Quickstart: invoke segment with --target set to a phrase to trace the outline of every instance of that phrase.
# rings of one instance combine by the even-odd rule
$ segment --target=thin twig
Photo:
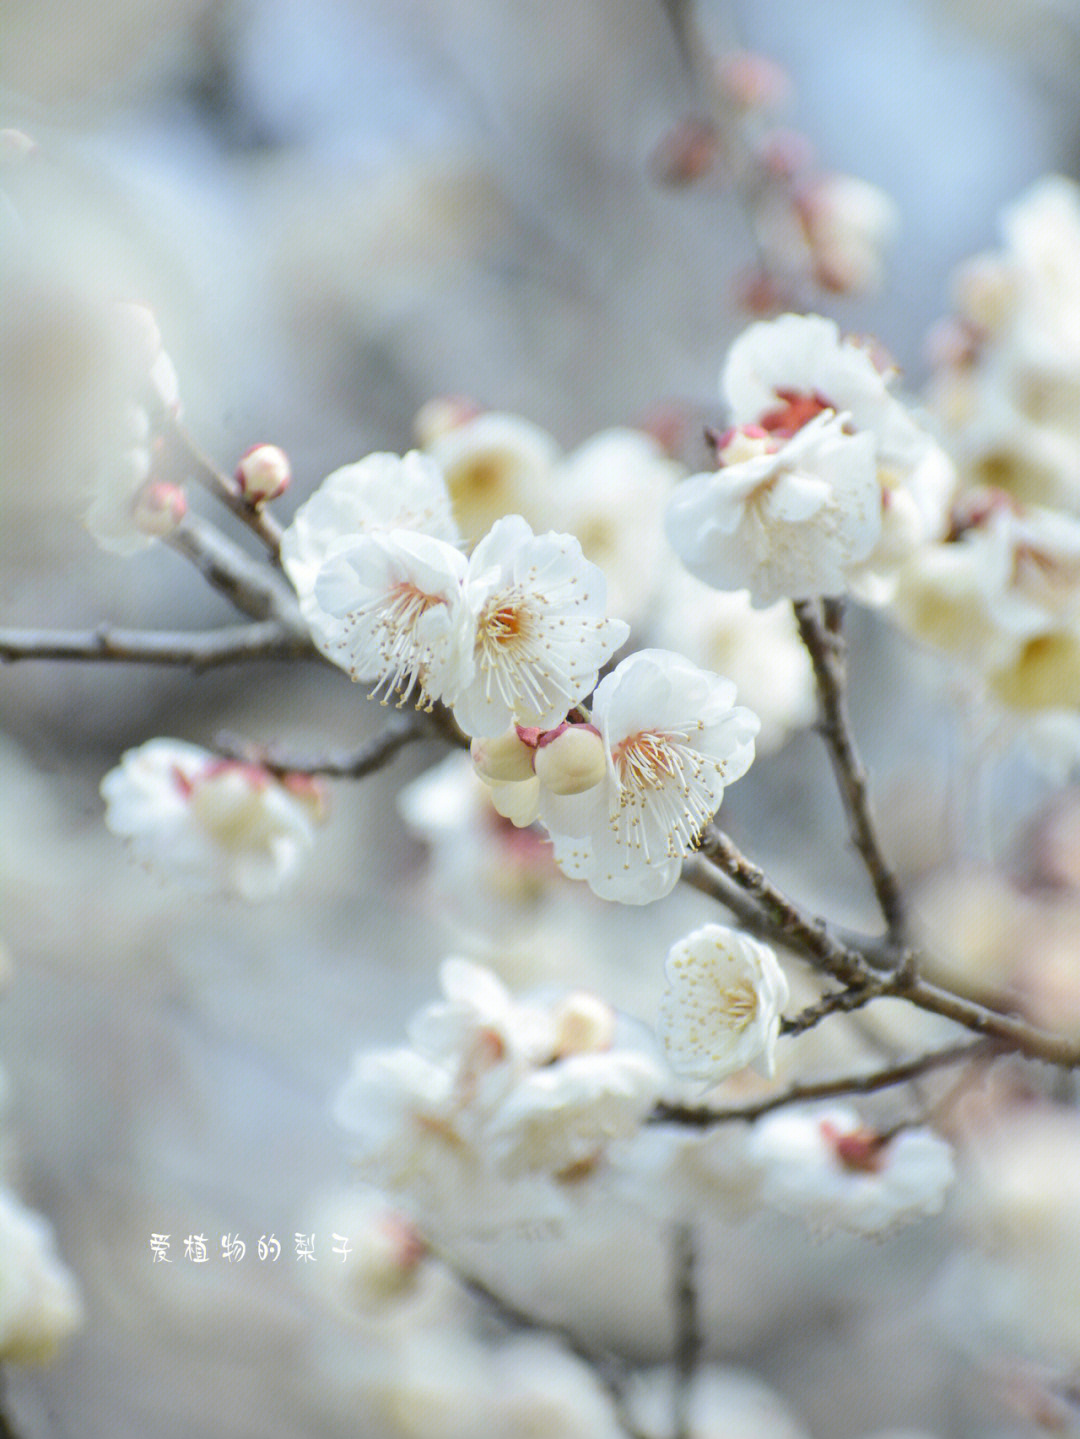
[[[105,624],[88,631],[21,629],[0,630],[0,663],[34,660],[52,660],[127,663],[186,666],[196,671],[226,664],[262,660],[291,660],[318,657],[308,638],[272,619],[199,632],[160,632],[119,629]]]
[[[865,1006],[875,999],[887,996],[894,991],[891,978],[884,979],[827,993],[817,1002],[806,1007],[794,1016],[782,1019],[780,1029],[782,1035],[793,1037],[806,1032],[824,1019],[836,1014],[849,1014]]]
[[[695,1246],[692,1228],[686,1223],[674,1227],[672,1251],[672,1294],[675,1330],[673,1356],[675,1384],[673,1439],[691,1439],[691,1420],[689,1402],[692,1381],[699,1361],[703,1343],[699,1319],[695,1269]]]
[[[904,899],[897,876],[885,858],[870,809],[867,775],[853,738],[846,698],[846,666],[840,607],[833,601],[824,615],[813,601],[794,601],[794,611],[800,635],[810,657],[815,675],[821,714],[818,728],[828,750],[854,845],[863,860],[885,919],[887,938],[897,943],[903,940],[906,919]]]
[[[263,565],[257,564],[209,523],[189,513],[164,542],[193,563],[209,584],[223,594],[241,612],[256,620],[274,617],[299,625],[299,612],[284,588]]]
[[[185,471],[190,474],[223,504],[260,539],[275,562],[279,562],[282,530],[279,524],[260,506],[253,505],[244,495],[237,481],[220,470],[197,444],[188,430],[177,422],[173,429],[173,437],[179,451],[179,458]]]
[[[258,764],[272,773],[280,775],[292,774],[355,779],[362,778],[384,767],[403,747],[416,740],[430,736],[431,732],[422,715],[411,715],[390,724],[383,733],[370,739],[354,750],[334,755],[304,756],[286,754],[276,747],[267,749],[227,733],[216,736],[214,743],[215,750],[227,758]]]
[[[881,979],[865,955],[840,943],[821,919],[800,909],[745,857],[726,835],[711,825],[705,829],[699,851],[757,902],[757,932],[797,953],[818,969],[851,988],[860,989]],[[881,984],[879,993],[903,998],[923,1010],[934,1013],[983,1036],[997,1040],[1005,1048],[1068,1069],[1080,1067],[1080,1046],[1062,1036],[1036,1027],[1019,1017],[993,1010],[917,976],[914,952],[908,950],[887,984]]]
[[[911,1082],[936,1069],[991,1058],[1004,1052],[1003,1046],[994,1040],[984,1039],[954,1045],[925,1054],[911,1060],[867,1073],[843,1076],[834,1079],[796,1084],[754,1104],[723,1108],[701,1105],[659,1104],[649,1117],[648,1123],[675,1123],[693,1127],[702,1127],[731,1122],[751,1122],[770,1112],[789,1105],[858,1094],[867,1094]]]

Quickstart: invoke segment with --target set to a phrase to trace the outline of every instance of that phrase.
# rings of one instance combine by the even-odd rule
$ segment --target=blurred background
[[[456,394],[536,420],[568,448],[608,425],[643,423],[670,404],[713,413],[721,357],[747,318],[737,283],[755,257],[744,210],[716,176],[682,189],[657,183],[656,149],[696,104],[666,7],[657,0],[263,0],[6,1],[0,23],[0,125],[32,136],[35,150],[0,171],[0,625],[193,627],[227,621],[227,607],[161,546],[126,561],[99,552],[81,525],[98,442],[103,306],[120,298],[150,304],[177,366],[189,429],[226,471],[257,440],[284,446],[296,476],[286,515],[334,468],[375,449],[407,450],[415,414],[429,397]],[[705,912],[683,894],[649,910],[651,952],[624,963],[635,919],[576,897],[538,915],[480,891],[476,913],[454,907],[425,842],[397,819],[396,790],[441,755],[413,750],[367,786],[338,786],[317,855],[291,892],[261,908],[178,897],[133,866],[102,824],[97,784],[125,747],[162,733],[206,743],[222,728],[303,748],[354,743],[371,721],[346,677],[312,664],[208,673],[32,663],[0,669],[0,936],[10,972],[0,1012],[0,1057],[10,1078],[11,1182],[50,1219],[85,1295],[87,1324],[51,1368],[11,1376],[11,1408],[22,1436],[335,1436],[361,1433],[345,1367],[325,1362],[342,1336],[294,1269],[151,1267],[149,1235],[302,1230],[349,1169],[327,1107],[356,1045],[398,1042],[408,1013],[433,995],[438,961],[466,935],[492,947],[508,980],[526,983],[581,975],[639,1016],[652,1017],[665,947]],[[880,336],[916,390],[926,374],[925,336],[949,304],[949,274],[962,257],[997,244],[999,209],[1046,171],[1078,176],[1080,7],[1066,0],[703,3],[695,15],[710,49],[761,51],[791,76],[786,123],[812,140],[821,166],[877,184],[896,202],[899,226],[876,294],[816,298],[846,328]],[[731,1232],[737,1258],[711,1298],[719,1355],[748,1364],[783,1393],[817,1439],[845,1439],[903,1424],[944,1436],[1029,1433],[981,1407],[973,1381],[957,1377],[926,1321],[928,1287],[947,1240],[921,1230],[881,1246],[815,1245],[762,1223]],[[801,893],[858,916],[860,903],[811,735],[730,798],[733,820]],[[883,682],[919,662],[878,638],[867,649],[854,706],[889,804],[892,845],[904,861],[925,839],[916,802],[901,803],[920,723]],[[625,1238],[612,1223],[584,1325],[646,1361],[664,1356],[669,1331],[656,1247],[632,1276],[610,1261]],[[521,1247],[486,1261],[529,1301],[542,1261]]]

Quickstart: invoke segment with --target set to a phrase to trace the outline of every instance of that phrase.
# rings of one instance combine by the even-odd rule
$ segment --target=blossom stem
[[[191,561],[210,585],[221,593],[241,612],[256,620],[273,618],[293,620],[294,607],[282,587],[270,580],[264,570],[208,523],[189,513],[164,542]]]
[[[859,986],[852,986],[826,994],[820,1001],[806,1007],[795,1016],[781,1020],[780,1033],[792,1037],[808,1031],[825,1018],[837,1013],[851,1013],[861,1008],[875,999],[894,992],[890,978],[886,978],[875,982],[871,981]]]
[[[174,426],[173,435],[180,452],[180,459],[187,473],[193,473],[196,479],[258,537],[276,563],[280,563],[280,550],[283,531],[277,522],[259,506],[254,505],[244,496],[238,482],[220,470],[198,445],[188,430],[177,422]]]
[[[842,608],[836,600],[827,601],[822,609],[812,601],[801,600],[793,603],[799,633],[813,665],[820,707],[819,731],[827,747],[853,842],[867,870],[885,921],[888,940],[901,943],[906,925],[904,897],[898,879],[882,851],[870,807],[867,775],[853,738],[846,696],[846,654],[842,631]]]
[[[673,1363],[675,1374],[675,1407],[673,1439],[691,1439],[691,1424],[689,1406],[691,1384],[699,1361],[703,1342],[700,1328],[695,1270],[695,1246],[692,1228],[686,1223],[674,1227],[672,1253],[672,1293],[675,1329]]]
[[[307,638],[273,619],[255,623],[241,624],[200,632],[160,632],[122,629],[103,624],[91,630],[0,629],[0,663],[30,660],[65,660],[186,666],[196,671],[217,666],[248,661],[314,658],[318,655]]]
[[[726,1108],[659,1103],[649,1118],[650,1123],[676,1123],[692,1127],[705,1127],[720,1123],[753,1121],[772,1111],[795,1104],[859,1094],[868,1094],[914,1081],[939,1068],[992,1058],[1006,1052],[997,1040],[981,1039],[952,1045],[882,1069],[827,1080],[795,1084],[754,1104]]]
[[[432,735],[425,715],[417,714],[392,722],[383,732],[351,751],[330,755],[304,757],[282,754],[277,748],[268,750],[229,734],[221,734],[215,740],[214,749],[224,757],[258,765],[276,775],[301,774],[334,778],[362,778],[382,768],[404,747],[411,742]]]

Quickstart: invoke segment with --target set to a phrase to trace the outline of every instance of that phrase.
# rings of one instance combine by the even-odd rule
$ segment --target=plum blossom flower
[[[474,666],[467,614],[461,592],[468,564],[459,550],[441,539],[416,531],[392,530],[367,533],[334,550],[319,570],[314,587],[314,610],[310,622],[320,650],[359,681],[374,682],[373,694],[396,695],[402,705],[415,693],[418,707],[430,707],[438,700],[452,701],[473,675]]]
[[[464,602],[475,626],[472,636],[472,676],[453,697],[454,717],[471,736],[496,737],[512,723],[549,730],[560,723],[574,704],[593,690],[600,667],[628,636],[630,628],[621,620],[604,617],[606,586],[602,572],[584,557],[574,536],[551,533],[536,536],[521,515],[501,518],[471,554],[464,583]]]
[[[576,795],[557,795],[540,788],[540,817],[553,839],[556,863],[571,877],[585,879],[598,896],[627,903],[648,903],[669,893],[678,880],[683,857],[692,851],[705,824],[720,806],[725,786],[745,773],[753,759],[758,720],[750,710],[736,705],[733,682],[700,669],[672,651],[642,650],[628,657],[600,682],[594,694],[592,721],[603,737],[608,767],[602,783]]]
[[[803,1219],[809,1227],[823,1234],[838,1230],[876,1236],[910,1221],[939,1212],[954,1175],[952,1151],[947,1142],[925,1129],[904,1129],[889,1138],[863,1125],[853,1110],[841,1106],[823,1110],[783,1110],[766,1116],[755,1124],[750,1143],[751,1158],[762,1167],[762,1199],[783,1212]]]
[[[6,1361],[41,1361],[50,1358],[57,1346],[79,1327],[84,1317],[77,1282],[56,1254],[52,1229],[41,1216],[28,1209],[7,1190],[0,1190],[0,1273],[3,1277],[0,1301],[0,1358]]]
[[[836,323],[818,316],[786,315],[750,326],[733,344],[720,381],[736,430],[721,452],[720,474],[696,476],[677,490],[668,517],[668,538],[691,572],[718,588],[740,588],[747,582],[727,577],[732,564],[738,573],[740,555],[730,555],[730,537],[738,528],[763,571],[751,588],[756,602],[854,590],[873,604],[885,601],[894,567],[916,544],[942,534],[956,477],[941,449],[889,389],[890,371],[862,345],[840,336]],[[765,561],[771,550],[776,552],[772,575]],[[706,522],[711,529],[702,537],[697,528]],[[747,527],[747,509],[757,523]]]
[[[158,738],[125,753],[119,766],[104,776],[100,789],[106,804],[105,824],[115,833],[129,841],[134,856],[162,875],[178,879],[198,892],[233,894],[252,901],[269,897],[293,873],[314,842],[314,823],[321,814],[321,790],[306,776],[288,776],[282,781],[258,766],[225,759],[182,741]]]
[[[752,1063],[769,1078],[774,1072],[781,1009],[790,995],[787,981],[772,949],[748,936],[718,924],[707,924],[672,946],[665,965],[668,986],[661,1005],[659,1027],[669,1062],[678,1073],[714,1084]]]
[[[403,456],[379,452],[333,471],[299,509],[281,538],[282,565],[299,598],[302,613],[309,619],[315,607],[314,586],[320,567],[332,549],[366,533],[394,530],[415,530],[454,545],[459,540],[442,471],[432,459],[414,450]]]
[[[560,451],[554,439],[540,427],[516,415],[486,410],[431,436],[424,448],[445,476],[455,518],[470,542],[485,534],[501,516],[521,513],[536,527],[545,527],[555,520],[550,498],[552,472]]]
[[[139,502],[144,490],[152,481],[155,441],[160,437],[164,420],[180,413],[178,378],[172,362],[165,350],[155,317],[145,305],[123,302],[112,307],[112,360],[117,391],[115,413],[112,417],[113,451],[100,467],[91,501],[83,523],[101,548],[122,556],[133,556],[170,528],[156,525]]]
[[[691,476],[676,489],[666,513],[666,534],[689,573],[720,590],[748,589],[755,604],[768,605],[779,599],[842,594],[848,589],[847,571],[868,557],[880,536],[881,510],[872,436],[847,433],[847,416],[820,412],[787,441],[778,440],[756,427],[735,432],[719,452],[720,470]]]

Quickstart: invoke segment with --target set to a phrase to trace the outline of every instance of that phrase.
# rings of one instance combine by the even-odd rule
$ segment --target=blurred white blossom
[[[265,899],[277,891],[313,847],[315,822],[321,817],[323,804],[320,787],[303,775],[279,779],[259,766],[225,759],[182,741],[158,738],[125,753],[120,764],[101,781],[107,827],[130,843],[133,855],[157,873],[178,880],[198,892],[230,894],[250,900]]]

